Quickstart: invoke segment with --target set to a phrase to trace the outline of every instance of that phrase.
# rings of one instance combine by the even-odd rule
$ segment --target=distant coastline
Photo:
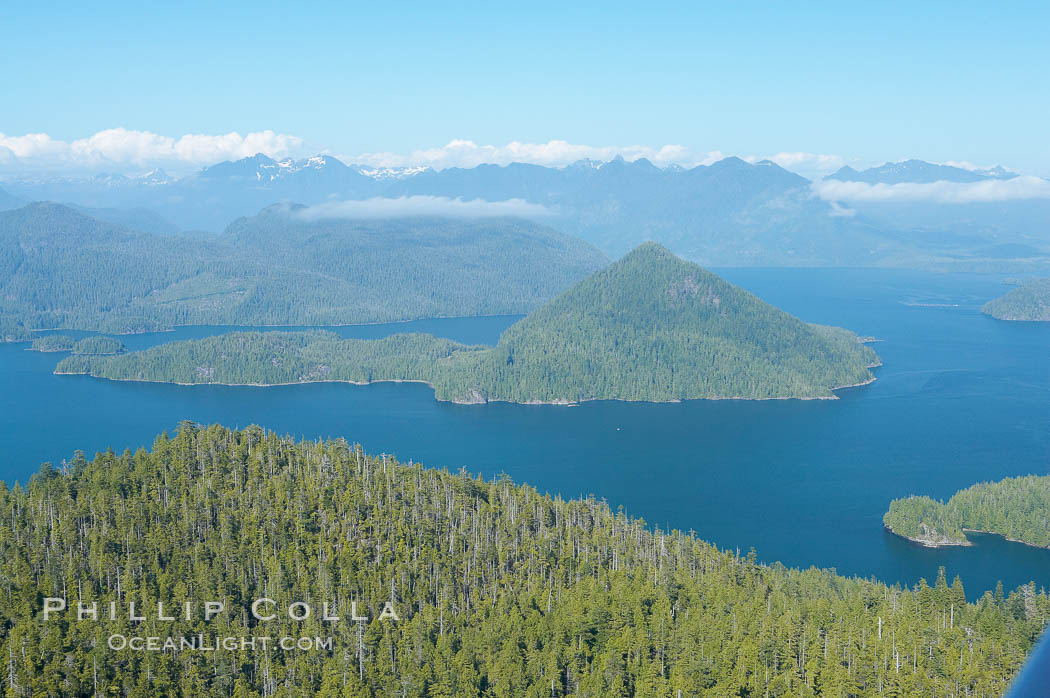
[[[132,330],[106,333],[106,332],[69,327],[42,328],[27,330],[32,333],[49,332],[87,332],[92,334],[107,334],[122,336],[174,332],[181,328],[206,328],[210,327],[237,330],[249,330],[253,328],[306,328],[316,330],[327,330],[339,328],[405,324],[435,320],[445,320],[514,317],[523,317],[525,313],[491,313],[474,315],[430,315],[407,319],[350,323],[324,324],[269,324],[265,323],[251,324],[240,324],[178,323],[159,329]],[[5,340],[13,343],[31,341],[32,338],[24,339]]]
[[[823,396],[786,396],[764,397],[722,396],[682,399],[660,400],[637,400],[621,398],[586,398],[578,400],[560,399],[549,401],[532,400],[528,401],[518,401],[506,399],[480,399],[476,400],[439,398],[435,396],[436,401],[462,405],[474,405],[490,403],[501,403],[525,405],[576,406],[586,402],[606,401],[654,404],[670,404],[695,401],[733,401],[836,400],[840,399],[837,395]],[[195,382],[174,381],[143,378],[113,378],[101,376],[94,376],[87,372],[60,371],[54,370],[52,375],[77,376],[85,376],[98,380],[175,385],[182,387],[214,386],[264,388],[339,383],[357,386],[365,386],[382,383],[412,383],[423,384],[434,390],[434,385],[429,381],[417,379],[377,379],[370,381],[356,381],[345,379],[327,379],[265,383]],[[878,379],[874,376],[862,382],[830,388],[834,391],[865,386],[874,382]],[[883,365],[879,363],[871,366],[873,368]]]

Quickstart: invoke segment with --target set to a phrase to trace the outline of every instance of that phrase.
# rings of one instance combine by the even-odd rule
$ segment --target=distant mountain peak
[[[605,162],[598,166],[598,170],[604,173],[613,172],[619,172],[625,169],[627,164],[624,158],[619,154],[610,160]]]
[[[397,181],[413,177],[420,174],[435,171],[431,168],[426,166],[392,167],[381,167],[353,165],[349,167],[356,172],[379,182]]]
[[[338,159],[330,155],[323,154],[319,154],[309,158],[295,162],[294,167],[295,171],[307,169],[322,170],[329,168],[343,169],[348,166]]]
[[[257,154],[234,161],[225,161],[203,169],[197,176],[201,178],[208,179],[230,177],[236,177],[261,178],[261,172],[265,170],[276,170],[279,166],[276,161],[262,153]]]
[[[736,156],[728,156],[711,164],[710,167],[746,167],[751,164]]]
[[[591,170],[598,169],[604,163],[601,161],[588,158],[584,158],[567,165],[561,169],[572,170]]]
[[[273,166],[278,164],[276,160],[260,152],[252,156],[249,156],[233,162],[235,164],[245,163],[248,164]]]
[[[671,251],[661,244],[655,241],[647,241],[642,243],[629,252],[621,260],[626,261],[631,260],[635,261],[647,258],[655,259],[660,258],[677,258]]]
[[[985,180],[1010,178],[1017,175],[998,166],[987,170],[975,170],[949,165],[931,163],[913,158],[898,162],[887,162],[882,165],[861,171],[845,166],[826,178],[843,181],[851,181],[875,184],[928,183],[943,181],[962,183],[971,183]]]
[[[844,165],[836,171],[826,176],[825,179],[834,179],[844,181],[850,181],[860,173],[849,165]]]
[[[1011,179],[1018,176],[1018,174],[999,165],[988,168],[975,170],[979,173],[994,179]]]
[[[161,168],[155,168],[144,173],[138,176],[136,179],[144,183],[152,185],[157,184],[166,184],[176,181]]]

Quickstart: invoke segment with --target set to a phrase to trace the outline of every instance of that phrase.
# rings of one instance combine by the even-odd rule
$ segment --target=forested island
[[[923,496],[914,496],[893,501],[884,517],[884,525],[894,533],[930,547],[957,545],[970,545],[965,536],[966,530],[998,534],[1010,540],[1040,547],[1050,547],[1050,476],[1029,475],[992,482],[980,483],[955,493],[946,503]]]
[[[273,205],[255,216],[236,220],[221,234],[156,234],[137,231],[90,217],[70,207],[49,203],[36,203],[0,214],[0,341],[30,340],[34,329],[78,329],[114,334],[158,330],[180,325],[331,325],[409,320],[422,318],[526,313],[608,263],[608,258],[589,244],[532,222],[514,218],[467,219],[424,217],[375,219],[311,218],[295,205]]]
[[[1028,321],[1050,321],[1050,278],[1042,278],[1023,282],[1019,287],[1000,297],[985,304],[982,309],[984,313],[1001,320]]]
[[[78,340],[68,335],[54,334],[35,338],[29,348],[34,351],[45,352],[70,352],[76,355],[110,355],[122,352],[125,348],[122,342],[116,338],[97,335]]]
[[[0,484],[0,568],[6,602],[0,605],[0,643],[6,695],[258,696],[540,696],[1002,695],[1050,613],[1050,599],[1032,585],[967,600],[962,583],[943,576],[909,590],[814,569],[799,571],[719,549],[689,534],[656,530],[591,498],[566,501],[504,479],[489,481],[370,455],[343,440],[298,443],[254,427],[239,431],[183,423],[175,436],[160,435],[150,451],[80,455],[56,468],[46,463],[26,486]],[[331,648],[284,652],[277,647],[166,652],[111,650],[106,639],[116,634],[132,637],[331,637]],[[116,619],[77,620],[73,609],[42,621],[44,597],[116,607]],[[271,598],[277,610],[301,600],[316,609],[305,621],[253,619],[250,603]],[[196,605],[186,621],[182,603],[224,600],[225,611],[207,622]],[[160,619],[157,602],[178,610],[173,620]],[[325,601],[340,621],[321,620]],[[146,620],[129,621],[131,600]],[[379,617],[389,601],[399,619]],[[350,619],[350,601],[367,620]]]
[[[505,401],[528,403],[570,403],[598,399],[661,401],[708,398],[832,398],[834,389],[873,381],[869,368],[879,363],[876,354],[848,330],[806,324],[694,264],[683,261],[655,243],[647,243],[609,267],[594,274],[506,330],[495,347],[466,346],[426,335],[397,335],[380,340],[351,340],[327,332],[243,333],[163,344],[144,351],[106,358],[71,357],[60,362],[55,371],[121,380],[268,385],[326,380],[362,383],[385,380],[425,381],[433,386],[437,399],[471,403]]]

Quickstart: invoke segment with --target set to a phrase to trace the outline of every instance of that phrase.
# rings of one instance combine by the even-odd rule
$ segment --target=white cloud
[[[830,210],[828,215],[832,217],[852,217],[856,215],[856,209],[851,209],[842,205],[837,201],[830,201]]]
[[[0,164],[22,170],[97,171],[101,169],[125,170],[129,168],[166,167],[175,170],[195,169],[223,160],[244,158],[260,152],[275,158],[301,154],[305,146],[304,139],[267,130],[244,135],[234,132],[218,135],[188,134],[175,138],[144,131],[115,128],[101,131],[91,136],[69,142],[53,139],[47,133],[34,133],[10,137],[0,132]]]
[[[236,132],[216,135],[186,134],[176,138],[145,131],[114,128],[68,142],[52,138],[47,133],[32,133],[19,136],[0,135],[0,168],[9,173],[52,172],[60,173],[135,172],[160,167],[180,175],[225,160],[234,160],[262,153],[276,159],[306,156],[329,150],[310,145],[302,138],[269,130],[242,135]],[[345,162],[375,169],[472,167],[487,163],[505,165],[514,162],[560,167],[584,159],[607,161],[619,156],[630,162],[644,157],[660,167],[709,165],[730,155],[718,150],[704,151],[677,144],[660,145],[595,146],[554,139],[544,143],[510,142],[504,145],[478,144],[471,140],[455,139],[440,147],[421,149],[407,153],[377,152],[337,156]],[[749,163],[768,159],[785,168],[811,178],[823,176],[847,163],[841,156],[800,152],[782,152],[766,156],[742,156]]]
[[[619,156],[630,162],[644,157],[661,168],[674,164],[689,168],[711,164],[731,155],[720,150],[703,151],[676,144],[657,146],[632,145],[628,146],[596,146],[569,143],[563,140],[552,140],[545,143],[526,143],[514,141],[502,146],[478,144],[469,140],[453,140],[441,147],[417,150],[410,153],[376,152],[339,156],[345,162],[380,168],[430,167],[434,169],[443,169],[451,167],[471,167],[488,163],[504,165],[514,162],[560,167],[585,159],[607,161]],[[780,152],[772,155],[747,155],[740,158],[751,163],[769,159],[780,166],[809,178],[821,177],[838,169],[848,163],[857,164],[857,160],[848,160],[840,155],[799,152]]]
[[[990,169],[995,166],[981,166],[968,161],[956,161],[948,160],[937,164],[958,168],[970,171],[984,171]]]
[[[178,176],[224,160],[234,160],[262,153],[276,159],[297,158],[332,151],[309,143],[301,137],[268,130],[243,134],[186,134],[175,138],[146,131],[112,128],[69,142],[51,138],[47,133],[31,133],[18,136],[0,135],[0,171],[17,175],[38,172],[68,173],[138,172],[159,166]],[[596,146],[555,140],[539,143],[512,141],[504,145],[481,144],[465,139],[455,139],[440,147],[421,149],[406,153],[376,152],[337,156],[345,163],[380,169],[473,167],[485,163],[504,165],[514,162],[560,167],[584,159],[607,161],[619,156],[630,162],[645,157],[659,167],[711,165],[731,154],[718,150],[700,150],[679,144],[658,145]],[[765,159],[815,181],[847,164],[857,167],[863,163],[834,154],[785,151],[767,155],[741,155],[742,160],[754,163]],[[1022,184],[1016,183],[1006,191],[952,193],[946,192],[913,194],[919,198],[938,196],[952,199],[969,196],[1021,198]],[[873,200],[906,197],[906,193],[851,192],[847,195]],[[944,163],[979,171],[986,169],[968,162]]]
[[[478,144],[469,140],[452,140],[443,147],[416,150],[410,153],[376,152],[338,156],[345,162],[376,168],[430,167],[438,170],[453,167],[468,168],[487,163],[505,165],[514,162],[560,167],[585,159],[607,161],[619,156],[630,162],[644,157],[661,168],[674,164],[689,168],[712,164],[731,155],[720,150],[703,151],[676,144],[657,146],[632,145],[628,146],[596,146],[569,143],[563,140],[552,140],[545,143],[527,143],[514,141],[502,146]],[[856,165],[858,160],[848,160],[840,155],[799,152],[780,152],[772,155],[745,155],[740,158],[751,163],[768,160],[808,178],[821,178],[848,163]]]
[[[786,169],[811,179],[820,178],[837,170],[847,164],[847,160],[840,155],[802,152],[780,152],[772,155],[762,156],[747,156],[742,159],[752,163],[764,160],[769,160]]]
[[[552,140],[545,143],[526,143],[514,141],[502,146],[478,144],[469,140],[453,140],[441,147],[417,150],[407,154],[387,152],[374,152],[339,157],[346,162],[380,168],[391,168],[424,166],[440,169],[452,167],[469,167],[489,163],[503,165],[516,162],[558,167],[584,159],[607,161],[619,156],[630,161],[645,157],[658,166],[674,164],[689,166],[712,163],[725,157],[720,151],[702,152],[694,151],[681,145],[670,144],[657,147],[639,145],[623,146],[594,146],[570,143],[562,140]]]
[[[152,167],[163,167],[179,174],[222,161],[248,157],[260,152],[274,158],[302,157],[329,150],[315,147],[311,152],[305,139],[268,130],[244,135],[234,132],[219,135],[189,134],[176,138],[145,131],[116,128],[101,131],[88,137],[66,142],[40,132],[11,137],[0,132],[0,165],[7,171],[21,172],[46,171],[58,172],[139,171]],[[607,161],[619,156],[629,161],[646,158],[659,167],[675,164],[687,167],[712,164],[728,155],[720,151],[700,151],[676,144],[661,145],[594,146],[557,140],[540,143],[511,142],[504,145],[479,144],[470,140],[456,139],[440,147],[421,149],[407,153],[377,152],[337,156],[344,162],[377,169],[419,167],[442,169],[453,167],[471,167],[488,163],[503,165],[516,162],[558,167],[584,159]]]
[[[962,183],[943,181],[924,183],[873,184],[832,180],[824,180],[813,183],[813,191],[822,199],[839,202],[917,202],[922,201],[959,204],[964,203],[1050,198],[1050,180],[1029,176],[1020,176],[1010,179],[993,179],[970,183]]]
[[[429,216],[469,218],[497,217],[504,216],[537,217],[551,215],[552,211],[541,205],[527,202],[521,199],[512,199],[501,201],[488,201],[480,199],[465,200],[458,198],[419,195],[395,198],[377,198],[324,203],[299,210],[295,215],[307,221],[338,218],[383,218]]]

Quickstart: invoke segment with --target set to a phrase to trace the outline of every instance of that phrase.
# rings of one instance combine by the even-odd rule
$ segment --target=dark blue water
[[[940,564],[962,577],[970,599],[1002,580],[1008,589],[1031,580],[1050,587],[1050,553],[990,536],[975,536],[976,547],[929,550],[885,533],[880,520],[891,498],[918,493],[944,498],[974,482],[1050,470],[1050,324],[1000,322],[980,315],[979,305],[1009,289],[994,277],[874,270],[792,270],[722,269],[723,276],[808,321],[840,325],[884,340],[874,345],[884,363],[873,385],[841,391],[839,401],[697,401],[678,404],[589,403],[576,407],[508,405],[463,406],[436,402],[427,386],[416,384],[321,384],[264,388],[123,383],[49,373],[61,355],[24,352],[25,344],[0,347],[0,473],[6,480],[26,479],[44,459],[58,462],[76,450],[148,446],[155,435],[185,419],[239,426],[255,423],[299,437],[343,436],[369,449],[455,470],[461,467],[490,476],[502,471],[543,491],[571,496],[592,493],[655,525],[691,530],[724,548],[756,549],[760,559],[796,566],[834,567],[840,572],[912,585],[922,576],[932,581]],[[515,318],[501,317],[337,328],[344,336],[377,337],[400,331],[425,331],[472,343],[491,343]],[[225,328],[182,328],[174,332],[124,337],[129,348],[229,331]]]

